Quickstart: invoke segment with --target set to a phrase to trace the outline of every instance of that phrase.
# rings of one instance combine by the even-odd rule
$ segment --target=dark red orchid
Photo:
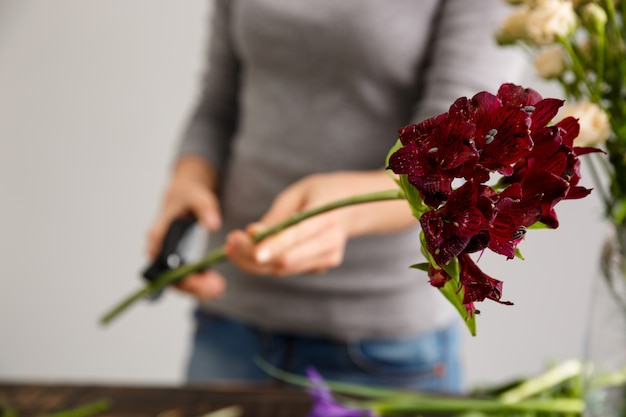
[[[426,212],[421,216],[420,221],[428,249],[436,262],[440,265],[445,265],[453,258],[461,254],[474,236],[483,231],[488,229],[489,223],[477,206],[478,198],[478,187],[472,181],[468,181],[462,186],[452,192],[445,205],[439,209]]]
[[[487,298],[502,304],[512,305],[511,301],[501,301],[502,287],[504,283],[483,273],[468,254],[464,253],[458,256],[460,268],[460,282],[464,291],[462,303],[466,305],[472,305],[476,302],[480,302]],[[428,271],[431,285],[441,289],[451,278],[450,275],[443,270],[430,265]]]
[[[469,255],[463,254],[458,257],[461,269],[460,280],[464,289],[463,304],[470,304],[482,301],[487,298],[502,304],[511,305],[514,303],[501,300],[502,288],[502,282],[483,273],[480,269],[474,262]]]
[[[563,144],[569,151],[566,169],[562,176],[569,181],[570,186],[564,199],[577,199],[582,198],[590,194],[591,190],[587,188],[577,185],[581,179],[580,168],[580,163],[579,156],[591,153],[607,153],[599,148],[589,147],[575,147],[573,144],[575,138],[579,136],[580,128],[578,121],[571,116],[562,120],[557,124],[563,133]]]
[[[421,193],[426,204],[432,207],[436,207],[447,199],[452,189],[451,184],[455,177],[459,177],[463,164],[478,157],[469,140],[474,136],[475,128],[473,124],[459,118],[451,118],[448,113],[429,119],[417,125],[412,125],[402,128],[399,133],[399,138],[403,146],[390,157],[389,166],[396,174],[406,174],[410,183],[414,185]]]
[[[543,99],[541,95],[533,89],[520,86],[510,83],[503,83],[498,90],[497,96],[503,104],[515,106],[521,108],[528,108],[529,106],[534,107],[537,103]]]
[[[407,176],[408,182],[416,188],[428,210],[418,209],[426,249],[434,261],[428,268],[430,284],[441,289],[451,279],[448,266],[453,259],[458,259],[460,285],[464,288],[462,302],[470,315],[477,313],[473,304],[487,298],[506,304],[500,300],[502,283],[482,272],[468,254],[488,249],[512,259],[517,248],[529,227],[540,221],[553,229],[559,226],[554,206],[564,199],[582,198],[592,191],[580,185],[580,155],[601,151],[595,148],[579,148],[572,145],[580,130],[578,121],[571,117],[550,125],[564,100],[543,97],[534,90],[508,83],[501,86],[496,95],[483,91],[470,98],[460,97],[450,106],[449,111],[420,123],[404,127],[399,132],[401,147],[390,156],[388,168],[397,174]],[[493,184],[489,183],[496,172],[501,177]]]
[[[561,176],[559,176],[547,170],[543,170],[539,168],[534,168],[529,170],[520,184],[522,188],[524,197],[528,199],[532,198],[539,200],[539,204],[541,216],[538,220],[551,228],[557,228],[559,224],[558,219],[554,210],[554,206],[565,198],[570,188],[569,182]]]
[[[547,98],[539,101],[534,105],[534,108],[531,113],[531,134],[534,138],[538,131],[546,127],[554,118],[564,103],[564,100],[551,98]],[[575,121],[576,128],[578,129],[578,123]],[[577,130],[574,137],[578,136],[578,130]]]
[[[495,204],[493,212],[493,216],[490,222],[488,248],[497,253],[506,256],[509,260],[515,257],[515,249],[525,235],[527,228],[535,223],[540,219],[541,213],[541,203],[540,196],[536,195],[526,199],[514,195],[519,193],[511,191],[520,187],[513,185],[509,190],[502,193],[499,200]]]
[[[564,199],[575,199],[587,196],[592,190],[577,185],[580,179],[580,162],[576,151],[587,152],[600,151],[595,148],[572,148],[573,141],[579,132],[578,122],[572,118],[567,118],[553,126],[538,127],[534,129],[535,146],[529,156],[515,165],[513,175],[504,179],[503,183],[521,184],[524,198],[529,198],[536,195],[541,195],[542,217],[538,220],[552,228],[557,228],[559,223],[554,207],[559,202]],[[552,115],[556,112],[552,109],[545,114]],[[558,105],[553,99],[552,106]],[[542,103],[548,101],[543,99]]]
[[[513,171],[512,164],[528,155],[532,147],[529,128],[531,119],[529,113],[518,107],[509,105],[502,105],[498,97],[485,92],[477,94],[469,100],[464,98],[458,99],[450,108],[451,117],[464,117],[471,121],[476,127],[474,140],[472,142],[476,147],[479,158],[476,166],[479,183],[488,180],[482,174],[486,171],[496,171],[504,175],[510,175]]]

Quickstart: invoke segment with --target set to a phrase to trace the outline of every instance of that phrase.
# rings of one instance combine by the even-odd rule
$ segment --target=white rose
[[[537,3],[536,7],[531,8],[528,15],[526,30],[530,39],[539,45],[544,45],[554,43],[557,37],[565,37],[572,33],[577,25],[577,16],[573,8],[572,2],[568,0],[545,0]]]
[[[555,78],[561,75],[565,69],[564,53],[561,47],[556,45],[542,48],[535,58],[534,65],[538,75],[545,79]]]
[[[529,9],[527,5],[521,5],[514,8],[512,12],[502,23],[496,35],[496,40],[502,45],[513,43],[513,42],[527,38],[526,28]]]
[[[588,101],[578,101],[580,102],[568,103],[562,108],[557,117],[557,120],[561,120],[569,116],[579,119],[580,129],[580,134],[575,140],[574,145],[583,147],[600,145],[606,142],[611,132],[611,127],[607,113],[597,105]]]

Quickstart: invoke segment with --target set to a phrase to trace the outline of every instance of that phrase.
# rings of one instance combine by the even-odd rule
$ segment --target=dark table
[[[0,381],[0,404],[8,405],[20,417],[35,417],[84,405],[104,398],[110,402],[110,408],[99,416],[119,417],[199,417],[212,411],[235,405],[241,407],[241,417],[305,417],[312,403],[307,393],[300,388],[286,387],[220,385],[212,386],[163,387],[159,386],[117,386],[82,384],[25,383],[20,382]]]

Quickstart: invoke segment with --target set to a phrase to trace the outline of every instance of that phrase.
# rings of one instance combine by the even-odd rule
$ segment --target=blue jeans
[[[328,339],[275,332],[262,331],[252,326],[230,319],[212,315],[197,309],[195,313],[196,327],[191,355],[187,369],[187,378],[190,383],[234,381],[255,382],[269,381],[273,379],[255,364],[255,358],[259,358],[282,370],[303,375],[308,366],[313,366],[325,379],[380,386],[411,388],[424,391],[457,393],[461,392],[461,378],[459,352],[459,337],[457,325],[453,325],[431,332],[408,337],[362,340],[347,342],[340,342]]]

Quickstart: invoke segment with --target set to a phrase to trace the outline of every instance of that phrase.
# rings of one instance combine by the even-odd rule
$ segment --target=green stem
[[[372,405],[372,409],[379,415],[417,415],[423,413],[433,413],[453,414],[467,412],[501,413],[506,412],[551,413],[571,413],[580,414],[584,409],[584,401],[580,399],[566,398],[531,399],[513,403],[506,403],[492,399],[482,399],[463,397],[422,397],[414,398],[407,397],[391,399],[386,401],[378,401]]]
[[[94,402],[81,406],[47,415],[44,417],[89,417],[97,415],[105,412],[110,409],[110,405],[109,401],[105,400],[99,400]]]
[[[594,91],[596,91],[599,93],[597,97],[600,100],[605,75],[606,45],[606,37],[604,31],[601,31],[597,36],[597,41],[598,43],[597,48],[598,52],[596,58],[597,63],[596,72],[595,87]]]
[[[605,187],[605,184],[600,175],[594,159],[598,155],[588,155],[591,157],[587,159],[590,172],[593,181],[596,186],[596,191],[600,194],[600,198],[605,206],[605,211],[608,216],[610,216],[612,207],[612,201]],[[604,170],[610,174],[609,168],[605,165],[603,165]],[[605,163],[604,158],[600,158],[600,164]]]
[[[499,399],[506,403],[512,403],[521,401],[554,387],[568,380],[576,377],[580,377],[582,370],[582,363],[578,360],[566,361],[551,369],[533,378],[529,378],[520,384],[500,394]]]
[[[404,393],[401,389],[373,386],[347,382],[331,381],[324,380],[324,384],[330,388],[335,393],[358,397],[366,397],[372,399],[395,398]],[[314,386],[308,377],[281,370],[260,357],[255,357],[254,361],[256,365],[268,375],[281,381],[297,386],[308,388]],[[407,393],[407,395],[421,396],[423,394],[417,393]]]
[[[594,374],[592,378],[590,378],[589,385],[589,389],[592,390],[603,389],[609,387],[622,385],[626,384],[626,367],[610,372],[607,372],[599,374]]]
[[[100,318],[100,324],[108,324],[137,301],[157,292],[190,274],[204,270],[211,266],[226,260],[225,247],[221,246],[208,254],[198,262],[181,266],[163,274],[151,283],[147,284],[124,299]],[[280,223],[254,236],[253,241],[258,242],[306,219],[332,210],[353,205],[390,200],[404,199],[404,193],[399,189],[394,189],[364,194],[341,199],[313,209],[297,213]]]
[[[598,95],[599,93],[594,90],[593,86],[588,79],[586,75],[585,69],[580,60],[576,52],[572,46],[568,39],[560,37],[557,40],[563,47],[572,60],[572,69],[576,77],[577,81],[581,82],[584,85],[591,96],[591,101],[598,102],[599,98]]]

